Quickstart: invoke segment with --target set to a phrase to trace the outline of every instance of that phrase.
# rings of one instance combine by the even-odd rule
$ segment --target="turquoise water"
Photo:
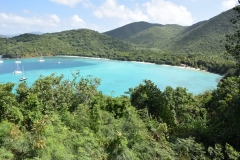
[[[197,94],[202,93],[204,90],[216,88],[217,84],[217,80],[222,77],[219,75],[197,70],[187,69],[183,69],[183,68],[145,63],[118,61],[102,59],[98,59],[75,57],[45,57],[45,62],[40,63],[37,58],[21,59],[22,63],[19,64],[20,68],[24,67],[25,75],[28,77],[27,82],[30,86],[41,75],[47,76],[52,73],[56,73],[57,75],[64,74],[65,78],[71,79],[71,72],[75,72],[79,69],[82,76],[92,75],[94,77],[101,78],[101,85],[99,86],[99,90],[108,95],[116,96],[123,95],[125,91],[128,91],[128,88],[133,88],[137,86],[142,83],[144,79],[148,79],[154,82],[162,91],[168,86],[175,88],[178,86],[186,87],[190,93]],[[11,82],[19,84],[19,78],[23,75],[16,75],[12,73],[16,68],[15,60],[9,59],[4,59],[4,62],[0,64],[0,82]],[[62,62],[59,64],[56,62]]]

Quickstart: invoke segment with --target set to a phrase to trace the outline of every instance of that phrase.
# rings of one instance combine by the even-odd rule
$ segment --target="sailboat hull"
[[[28,78],[27,77],[23,77],[18,80],[20,81],[24,81]]]
[[[12,73],[14,74],[22,74],[22,71],[17,70]]]

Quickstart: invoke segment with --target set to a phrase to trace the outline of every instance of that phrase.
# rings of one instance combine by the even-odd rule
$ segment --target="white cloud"
[[[0,29],[3,33],[6,30],[9,34],[9,30],[13,31],[10,34],[30,32],[33,31],[41,31],[46,30],[44,31],[49,31],[50,29],[57,28],[60,26],[61,20],[58,16],[54,14],[50,15],[40,16],[27,17],[23,17],[18,15],[12,14],[0,13],[0,22],[1,26]]]
[[[143,14],[141,10],[137,8],[134,10],[130,10],[132,9],[127,8],[123,5],[117,5],[116,0],[106,0],[105,3],[104,3],[94,11],[94,15],[98,18],[104,18],[115,19],[119,21],[121,23],[119,24],[124,24],[135,21],[148,21],[148,17],[147,16]]]
[[[85,22],[77,15],[75,15],[71,17],[71,26],[76,28],[80,28],[85,26]]]
[[[225,11],[226,10],[233,8],[237,3],[235,0],[223,0],[221,3],[221,9]]]
[[[19,16],[17,15],[12,14],[0,13],[0,23],[4,24],[13,25],[19,26],[17,25],[26,26],[57,26],[59,22],[61,22],[60,18],[56,15],[54,14],[45,16],[45,17],[38,16],[28,18]]]
[[[143,5],[145,8],[146,6],[146,11],[148,16],[151,20],[151,21],[162,24],[175,24],[186,25],[190,25],[193,23],[193,19],[191,14],[185,7],[176,5],[173,3],[169,1],[161,0],[151,0],[151,1],[144,4]]]
[[[131,22],[142,21],[146,21],[154,23],[167,24],[191,25],[193,23],[193,19],[190,12],[184,7],[182,6],[178,6],[171,2],[164,0],[152,0],[146,3],[142,4],[143,7],[141,11],[137,6],[136,8],[132,10],[128,8],[127,8],[123,5],[118,5],[115,0],[106,0],[103,4],[94,11],[94,15],[98,18],[102,18],[100,19],[106,18],[119,20],[120,24],[126,24]]]
[[[51,15],[49,15],[50,20],[55,23],[60,23],[61,21],[61,20],[57,15],[53,14]]]
[[[89,8],[87,7],[92,7],[91,1],[90,3],[89,0],[49,0],[55,3],[64,5],[68,6],[73,7],[79,3],[82,3],[84,7]]]

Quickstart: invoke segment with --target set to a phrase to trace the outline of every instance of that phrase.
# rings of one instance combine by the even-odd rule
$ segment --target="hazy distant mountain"
[[[9,38],[9,36],[5,35],[0,35],[0,38]]]
[[[40,35],[45,34],[41,32],[29,32],[29,34],[33,34]]]

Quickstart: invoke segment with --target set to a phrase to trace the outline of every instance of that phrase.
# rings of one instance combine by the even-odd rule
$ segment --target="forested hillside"
[[[69,55],[82,55],[95,56],[113,54],[116,52],[123,52],[130,51],[136,48],[128,42],[124,42],[97,32],[95,31],[84,29],[75,30],[65,31],[57,33],[52,33],[40,35],[30,34],[25,34],[21,35],[11,38],[0,38],[0,45],[1,43],[0,52],[4,57],[27,57],[38,56],[41,54],[45,56],[48,55],[56,55],[60,54]]]
[[[153,48],[158,48],[166,52],[168,52],[170,47],[172,46],[172,43],[174,43],[174,39],[182,34],[180,33],[183,32],[186,27],[181,26],[177,25],[165,25],[160,27],[158,26],[152,27],[145,30],[127,38],[126,40],[132,42],[136,44],[140,44],[144,46],[144,47]]]
[[[172,50],[179,53],[206,53],[204,54],[213,53],[217,53],[224,52],[225,50],[225,36],[228,34],[232,34],[234,29],[230,20],[235,17],[236,17],[236,12],[232,10],[229,10],[218,15],[191,28],[186,28],[186,29],[182,34],[181,36],[177,37],[172,46]]]
[[[139,31],[135,33],[130,30],[129,28],[135,28],[135,25],[138,24],[140,29],[142,24],[144,27],[144,23],[133,23],[111,31],[110,33],[106,32],[105,34],[137,44],[141,44],[149,48],[158,48],[165,52],[170,53],[177,53],[214,54],[222,53],[225,51],[224,44],[219,42],[225,41],[225,34],[231,34],[233,29],[230,19],[235,17],[236,13],[231,9],[216,16],[208,20],[196,23],[191,26],[165,25],[160,25],[152,24],[153,26],[148,25],[148,28]],[[121,34],[120,38],[118,34]],[[129,31],[131,34],[130,36]]]
[[[125,39],[126,39],[131,36],[132,36],[149,28],[156,26],[163,26],[160,24],[153,24],[146,22],[136,22],[129,24],[118,28],[110,31],[104,32],[104,34],[120,39],[124,40]]]

